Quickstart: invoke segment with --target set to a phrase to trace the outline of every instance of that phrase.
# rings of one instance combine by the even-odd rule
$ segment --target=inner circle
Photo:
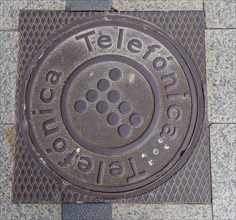
[[[127,57],[119,55],[103,55],[91,59],[83,63],[75,70],[72,73],[67,80],[62,92],[61,107],[61,113],[64,125],[69,133],[79,145],[93,152],[107,155],[122,154],[129,150],[140,146],[148,137],[157,125],[160,107],[160,99],[158,87],[155,80],[149,71],[139,63]],[[127,71],[132,75],[132,79],[133,79],[140,83],[137,79],[138,77],[142,77],[142,84],[146,83],[149,91],[144,96],[147,102],[152,104],[144,110],[135,103],[136,97],[132,96],[131,90],[122,91],[122,77],[126,77],[127,73],[122,73],[123,76],[116,81],[111,82],[111,91],[118,91],[121,93],[120,98],[116,103],[110,102],[107,94],[98,91],[98,96],[94,102],[89,104],[87,108],[88,113],[84,112],[82,114],[69,107],[72,105],[83,97],[83,91],[95,90],[97,87],[97,83],[98,79],[92,80],[97,73],[92,71],[91,67],[96,64],[96,69],[98,69],[99,63],[106,67],[108,59],[114,65],[115,61],[119,67],[123,65],[128,66],[131,70]],[[144,119],[144,123],[140,126],[133,126],[129,121],[130,115],[138,112]],[[113,112],[115,112],[120,115],[119,125],[111,126],[108,122],[108,115]],[[130,124],[131,128],[127,134],[122,133],[121,135],[119,127],[126,124]],[[112,67],[106,69],[107,75],[100,77],[109,79]],[[124,102],[129,108],[119,109]],[[89,124],[89,128],[83,129],[83,123]],[[104,132],[100,135],[107,138],[107,143],[105,138],[101,139],[98,132]],[[85,77],[89,75],[85,72],[91,72],[90,77]],[[121,110],[126,110],[124,115]],[[94,87],[91,82],[95,81]],[[143,95],[140,91],[140,98]],[[80,83],[81,79],[85,82]],[[123,80],[127,82],[128,78]],[[106,122],[106,125],[100,123]],[[135,88],[132,93],[137,90]]]

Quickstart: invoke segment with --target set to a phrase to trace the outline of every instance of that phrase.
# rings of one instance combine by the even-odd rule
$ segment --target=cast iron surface
[[[19,82],[18,113],[20,127],[17,128],[23,138],[23,144],[18,142],[22,140],[19,135],[16,144],[16,154],[20,147],[26,154],[16,158],[17,162],[27,155],[28,159],[33,155],[34,160],[30,159],[27,164],[23,160],[23,169],[16,162],[15,171],[15,181],[14,188],[22,180],[23,197],[18,187],[15,201],[76,201],[80,200],[85,201],[87,197],[93,202],[92,196],[111,199],[137,196],[146,192],[153,190],[149,195],[172,180],[177,175],[167,180],[181,168],[191,154],[195,146],[201,148],[201,144],[196,145],[202,128],[204,107],[201,80],[189,56],[178,42],[161,29],[139,19],[118,15],[101,15],[72,23],[56,33],[42,45],[44,40],[63,24],[82,16],[90,17],[91,13],[64,13],[22,12],[21,17],[21,46],[28,47],[26,38],[31,44],[20,65],[20,73],[24,80]],[[35,186],[40,189],[40,182],[45,182],[48,189],[46,194],[41,190],[34,192],[30,189]],[[17,176],[17,168],[24,174],[27,170],[32,172],[31,178]],[[195,23],[201,22],[201,13],[195,13]],[[73,192],[74,198],[67,199],[62,195]],[[166,13],[147,13],[162,18]],[[200,74],[204,73],[201,66],[196,65]],[[139,197],[129,199],[133,200],[143,198],[148,193]],[[39,29],[43,27],[42,34],[38,36]],[[39,177],[36,169],[44,175]],[[195,47],[200,47],[200,42],[196,42]],[[186,17],[191,17],[191,13],[185,13]],[[35,40],[39,46],[33,48]],[[25,33],[31,34],[30,39]],[[46,20],[48,24],[41,25]],[[90,196],[81,196],[80,193]],[[20,51],[25,54],[25,49]],[[202,158],[198,157],[199,163]],[[34,169],[35,165],[40,167]],[[177,180],[177,184],[182,184]]]

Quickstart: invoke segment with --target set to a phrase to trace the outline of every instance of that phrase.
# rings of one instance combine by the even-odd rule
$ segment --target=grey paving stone
[[[4,30],[17,29],[18,25],[18,19],[19,9],[25,7],[25,0],[21,1],[15,0],[17,1],[9,0],[1,0],[0,3],[0,30]]]
[[[61,220],[61,205],[54,205],[50,204],[38,205],[39,204],[32,205],[24,204],[20,205],[10,204],[12,205],[6,204],[2,206],[2,219],[7,220]]]
[[[35,0],[1,0],[0,3],[0,30],[9,30],[16,29],[18,28],[19,18],[19,11],[22,10],[65,10],[65,8],[66,0],[39,0],[41,1]]]
[[[206,13],[206,24],[207,28],[236,28],[236,0],[204,0],[205,9]]]
[[[213,124],[210,128],[211,151],[212,171],[212,186],[213,206],[214,220],[232,220],[236,219],[236,164],[236,153],[235,149],[236,145],[236,124]]]
[[[133,220],[144,220],[142,219],[155,220],[190,220],[194,219],[201,220],[211,220],[212,218],[212,213],[211,206],[209,205],[184,205],[186,204],[178,205],[171,205],[167,204],[161,205],[136,204],[113,204],[112,217],[113,220],[122,220],[126,219]]]
[[[208,109],[209,121],[213,123],[235,123],[236,121],[235,113],[236,107],[236,58],[236,29],[230,30],[206,30],[206,57],[207,79],[208,101]]]
[[[17,64],[18,42],[18,33],[16,32],[6,32],[0,31],[0,87],[0,123],[14,123],[15,107],[15,90],[16,86],[17,68]]]
[[[87,204],[63,204],[62,207],[62,220],[111,220],[112,218],[112,205],[107,203],[106,204],[98,203],[91,203]]]
[[[161,11],[159,10],[167,11],[180,10],[178,11],[189,10],[203,10],[203,0],[113,0],[113,8],[120,11],[133,11],[137,10],[144,11]]]
[[[0,182],[0,204],[3,204],[10,201],[11,199],[12,176],[13,170],[13,151],[14,137],[14,133],[13,126],[7,125],[5,126],[0,126],[0,171],[1,175]]]
[[[111,10],[111,0],[67,0],[66,3],[66,10],[69,11],[89,11],[93,10],[98,11],[102,11]]]
[[[236,182],[232,181],[228,181],[226,182],[213,182],[212,190],[213,200],[213,219],[216,220],[235,220],[236,218],[236,208],[235,210],[236,204]]]
[[[236,145],[236,124],[213,124],[210,128],[210,133],[211,159],[212,177],[213,183],[216,182],[220,182],[235,181],[236,183],[236,153],[235,149]]]
[[[235,209],[236,205],[236,154],[235,150],[236,142],[236,124],[213,124],[210,128],[211,151],[212,171],[212,186],[213,206],[214,220],[232,220],[236,219]]]

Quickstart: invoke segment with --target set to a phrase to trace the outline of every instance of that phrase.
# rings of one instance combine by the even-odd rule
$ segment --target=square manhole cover
[[[152,202],[188,202],[205,203],[210,202],[210,186],[209,151],[207,121],[204,111],[205,101],[204,97],[205,77],[204,48],[204,15],[200,12],[144,12],[126,13],[44,12],[25,12],[20,14],[20,61],[17,100],[17,131],[13,196],[15,202],[46,202],[101,201],[105,199],[129,201]]]

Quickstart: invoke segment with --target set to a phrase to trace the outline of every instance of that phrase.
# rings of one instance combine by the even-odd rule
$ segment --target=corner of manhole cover
[[[44,171],[65,185],[71,186],[83,194],[101,198],[112,199],[136,196],[152,190],[168,180],[172,176],[185,164],[197,143],[202,128],[204,113],[204,104],[201,81],[197,71],[190,57],[183,47],[163,30],[146,21],[126,15],[110,14],[102,14],[76,21],[64,27],[47,39],[37,51],[30,62],[18,88],[18,104],[19,129],[23,142],[31,152]]]

